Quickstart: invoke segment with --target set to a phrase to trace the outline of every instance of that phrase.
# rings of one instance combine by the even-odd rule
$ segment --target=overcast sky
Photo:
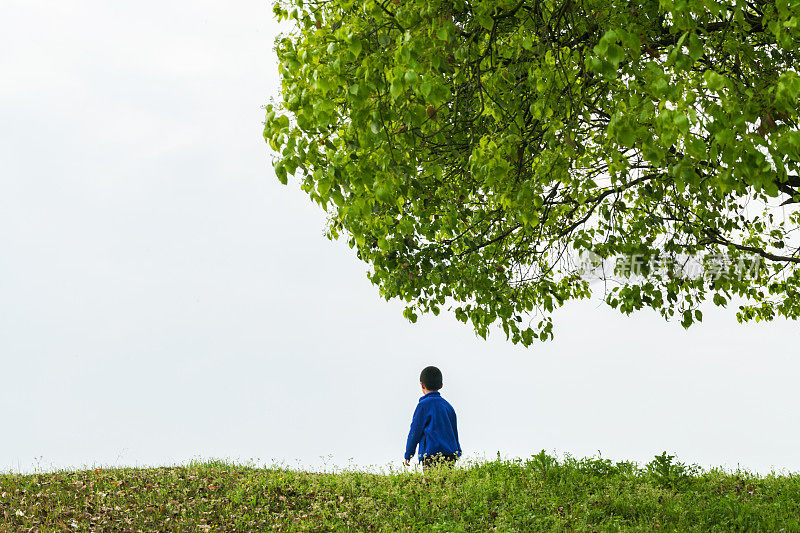
[[[556,315],[556,340],[527,350],[507,344],[499,333],[485,342],[449,316],[424,318],[414,326],[401,317],[401,304],[384,302],[345,242],[332,243],[323,237],[324,215],[294,184],[279,185],[261,134],[264,106],[279,87],[272,43],[280,28],[271,18],[271,4],[260,0],[230,3],[168,0],[132,2],[5,0],[0,5],[0,446],[0,471],[77,466],[173,464],[200,458],[276,461],[308,467],[399,464],[412,412],[419,396],[418,373],[424,365],[437,364],[445,374],[443,394],[457,410],[462,447],[470,457],[526,457],[543,449],[556,453],[646,461],[664,449],[699,465],[799,471],[798,324],[786,322],[740,326],[731,312],[705,309],[705,323],[688,331],[647,312],[625,317],[592,301],[570,305]]]

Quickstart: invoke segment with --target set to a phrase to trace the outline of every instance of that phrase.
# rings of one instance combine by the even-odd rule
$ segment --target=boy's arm
[[[458,435],[457,424],[457,420],[455,411],[451,407],[451,422],[454,435],[456,443],[457,451],[457,455],[460,456],[462,455],[462,451],[459,440]]]
[[[408,436],[404,458],[407,462],[415,454],[416,448],[421,438],[424,427],[424,421],[422,405],[418,404],[414,412]]]

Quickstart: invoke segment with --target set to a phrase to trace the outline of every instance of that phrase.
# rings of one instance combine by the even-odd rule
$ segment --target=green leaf
[[[335,204],[339,207],[340,207],[344,206],[345,202],[344,196],[342,194],[338,189],[334,189],[333,191],[332,189],[330,196],[334,201]]]
[[[615,68],[621,63],[625,56],[624,51],[622,47],[616,44],[611,44],[607,50],[607,57],[610,62],[613,63]]]
[[[360,38],[354,37],[350,42],[348,46],[349,49],[356,57],[359,56],[362,50],[362,43]]]
[[[693,63],[700,59],[703,55],[704,51],[704,47],[703,43],[700,38],[696,33],[692,32],[690,36],[688,45],[689,53]]]
[[[426,80],[421,84],[420,89],[421,92],[424,97],[427,98],[429,97],[434,86],[433,82],[429,81],[431,80]]]
[[[290,124],[289,118],[285,115],[281,115],[275,120],[274,125],[279,131],[283,131],[289,128]]]
[[[390,94],[393,100],[397,100],[404,92],[404,88],[401,81],[396,79],[391,82],[390,89]]]
[[[704,159],[706,155],[707,148],[703,140],[697,137],[693,137],[686,140],[686,148],[687,154],[696,159]]]
[[[286,185],[288,181],[287,176],[287,171],[283,163],[280,162],[274,166],[276,175],[278,179],[282,184]]]
[[[633,127],[628,124],[623,124],[617,131],[617,139],[619,143],[623,146],[627,148],[632,148],[636,140],[636,133]]]
[[[682,113],[675,113],[673,117],[673,121],[676,127],[682,134],[686,135],[689,130],[689,121],[687,116]]]
[[[524,35],[522,38],[521,42],[522,46],[525,50],[532,50],[533,48],[533,39],[528,35]]]
[[[691,310],[687,310],[683,312],[683,317],[681,323],[681,324],[686,330],[690,327],[693,322],[693,318]]]
[[[391,189],[385,186],[379,186],[375,192],[377,199],[382,202],[387,203],[392,201],[392,194]]]
[[[712,70],[706,70],[703,74],[706,84],[709,89],[713,91],[717,91],[723,87],[725,83],[725,78],[716,72]]]
[[[485,29],[489,31],[493,30],[494,24],[494,20],[489,14],[484,12],[475,16],[479,24]]]

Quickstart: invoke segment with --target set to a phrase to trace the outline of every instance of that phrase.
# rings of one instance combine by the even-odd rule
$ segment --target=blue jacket
[[[448,455],[453,454],[461,455],[461,448],[459,444],[455,412],[453,407],[436,390],[421,397],[414,412],[406,446],[405,459],[410,461],[419,443],[419,460],[422,461],[425,456],[432,456],[440,453]]]

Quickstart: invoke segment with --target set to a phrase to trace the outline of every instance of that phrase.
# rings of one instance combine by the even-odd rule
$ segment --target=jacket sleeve
[[[455,439],[455,443],[457,448],[456,452],[458,456],[462,456],[462,451],[459,440],[458,435],[457,424],[457,420],[455,411],[451,407],[451,420],[452,428]]]
[[[406,460],[410,460],[413,455],[415,454],[416,448],[421,438],[424,427],[424,410],[421,403],[417,405],[417,406],[414,412],[410,429],[407,440],[406,449],[404,457]]]

